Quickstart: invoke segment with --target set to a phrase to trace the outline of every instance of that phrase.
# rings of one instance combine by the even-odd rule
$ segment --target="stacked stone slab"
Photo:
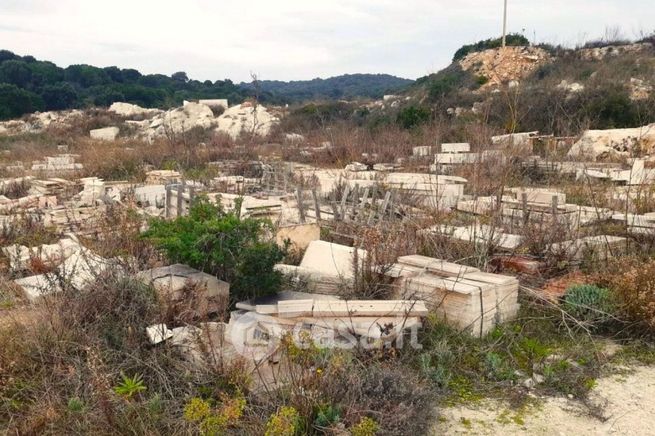
[[[247,346],[265,344],[272,340],[279,339],[287,333],[292,333],[301,339],[303,334],[311,337],[314,342],[326,347],[337,347],[342,344],[348,346],[348,342],[361,337],[371,341],[392,341],[405,330],[421,326],[421,318],[429,314],[424,301],[410,300],[342,300],[329,296],[318,296],[305,293],[266,302],[262,304],[256,301],[242,303],[237,305],[241,310],[232,313],[228,329],[233,343],[237,342]]]
[[[385,274],[395,279],[394,283],[397,298],[424,300],[430,309],[434,311],[448,323],[455,327],[469,332],[475,336],[483,336],[500,323],[510,320],[515,317],[519,309],[518,298],[519,281],[514,277],[482,272],[479,269],[418,255],[402,256]]]

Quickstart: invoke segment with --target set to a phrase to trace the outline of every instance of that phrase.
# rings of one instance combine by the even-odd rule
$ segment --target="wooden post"
[[[375,188],[372,192],[371,201],[371,206],[370,211],[367,222],[367,225],[371,225],[375,216],[375,211],[376,213],[375,206],[375,202],[376,194],[377,190]]]
[[[346,185],[341,200],[339,212],[341,217],[345,220],[345,210],[348,197],[350,194],[350,189],[349,185]]]
[[[340,218],[338,207],[336,201],[332,201],[331,204],[331,206],[333,211],[334,221],[338,221]]]
[[[528,218],[527,193],[525,192],[524,191],[521,195],[522,205],[523,219],[523,223],[524,227],[527,224]]]
[[[317,220],[317,224],[321,219],[321,213],[319,199],[315,188],[311,190],[314,203],[316,220]]]
[[[379,216],[378,221],[379,222],[383,220],[391,197],[391,192],[387,191],[385,195],[384,199],[380,206],[378,213]]]
[[[165,204],[165,216],[166,218],[170,218],[171,214],[171,209],[170,211],[172,200],[172,189],[171,185],[166,185]]]
[[[183,200],[184,186],[185,185],[181,184],[177,186],[176,213],[176,217],[182,216]]]
[[[300,188],[297,188],[296,192],[297,202],[299,213],[300,224],[301,223],[305,223],[306,221],[304,207],[302,195],[302,192]]]
[[[365,208],[366,206],[369,194],[369,189],[368,186],[365,190],[360,203],[359,206],[359,210],[357,211],[357,215],[356,217],[358,221],[362,221],[364,217]]]
[[[554,223],[557,222],[558,204],[558,197],[557,195],[553,195],[552,200],[552,209],[553,221]]]
[[[352,207],[348,207],[346,204],[345,219],[346,220],[350,220],[358,203],[359,203],[359,185],[355,184],[352,194]]]

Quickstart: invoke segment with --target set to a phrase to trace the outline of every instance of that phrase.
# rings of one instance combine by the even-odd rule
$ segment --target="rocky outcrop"
[[[574,144],[567,154],[572,157],[581,157],[590,158],[595,160],[600,159],[614,155],[626,155],[646,153],[650,152],[655,144],[655,124],[651,124],[646,126],[635,128],[614,129],[604,130],[589,130],[584,133],[578,142]]]
[[[115,102],[110,106],[108,110],[118,115],[126,117],[145,116],[153,116],[157,114],[163,112],[158,109],[152,109],[144,108],[134,104],[122,102]]]
[[[262,105],[254,105],[250,103],[243,104],[234,106],[226,110],[218,119],[218,126],[215,131],[227,133],[231,137],[235,139],[242,133],[261,136],[267,136],[270,132],[271,128],[279,122],[278,118],[272,114]]]
[[[519,81],[526,77],[542,64],[550,61],[550,56],[545,50],[536,47],[520,46],[511,46],[503,48],[491,49],[469,54],[459,62],[462,69],[470,72],[476,76],[486,78],[487,82],[481,86],[481,89],[491,88],[514,81]]]

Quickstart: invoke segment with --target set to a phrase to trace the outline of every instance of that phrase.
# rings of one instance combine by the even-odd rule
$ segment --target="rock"
[[[94,139],[106,141],[114,141],[117,137],[120,131],[120,128],[113,126],[115,127],[109,127],[98,129],[91,130],[89,133],[91,138]]]
[[[162,342],[173,337],[173,331],[168,329],[166,324],[156,324],[146,328],[146,333],[150,342],[154,345]]]
[[[645,81],[641,79],[635,78],[630,78],[630,86],[631,94],[630,98],[633,100],[644,100],[648,99],[653,90],[653,86],[649,84]]]
[[[368,167],[364,164],[357,162],[353,162],[347,165],[346,164],[345,170],[348,171],[354,172],[367,171]]]
[[[637,151],[644,153],[650,152],[655,144],[655,124],[651,124],[646,126],[635,128],[614,129],[602,130],[588,130],[582,136],[571,148],[568,153],[568,156],[589,158],[594,160],[614,154],[621,155],[627,155],[632,154]]]
[[[471,53],[458,62],[464,71],[469,71],[477,77],[485,77],[487,81],[480,89],[496,88],[501,84],[520,80],[528,76],[540,66],[550,60],[549,54],[544,50],[537,47],[529,47],[514,46],[502,48],[492,49]]]
[[[229,105],[228,104],[228,100],[226,99],[202,99],[198,101],[199,104],[203,104],[208,106],[211,108],[219,108],[228,109]]]
[[[532,378],[528,378],[522,382],[522,385],[529,390],[534,388],[535,382]]]
[[[161,113],[161,111],[157,109],[153,109],[143,108],[137,105],[123,102],[115,102],[110,106],[108,110],[119,115],[127,117],[139,116],[140,115],[152,116],[158,113]]]
[[[582,91],[586,88],[581,84],[576,82],[570,83],[566,80],[562,80],[558,86],[556,87],[559,89],[572,93],[577,93]]]
[[[228,134],[231,138],[235,139],[243,133],[266,137],[270,132],[271,128],[279,122],[279,119],[273,115],[263,106],[244,103],[244,104],[234,106],[226,110],[222,115],[217,118],[218,127],[216,127],[216,131]]]
[[[306,139],[303,135],[295,133],[287,133],[285,136],[285,142],[294,144],[303,142]]]
[[[534,373],[532,377],[532,381],[533,380],[535,384],[541,384],[545,382],[545,378],[543,375],[536,373]]]

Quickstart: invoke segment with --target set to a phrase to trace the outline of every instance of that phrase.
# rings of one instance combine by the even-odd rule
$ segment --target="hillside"
[[[576,49],[548,46],[518,46],[472,51],[460,56],[446,69],[419,79],[405,93],[411,97],[411,105],[427,108],[438,118],[450,119],[454,116],[462,120],[481,120],[496,128],[508,131],[532,130],[563,135],[574,135],[587,128],[605,129],[610,128],[637,127],[655,121],[655,98],[652,91],[655,84],[655,49],[651,41],[647,38],[638,42],[595,43]]]
[[[324,79],[316,78],[311,80],[286,82],[280,81],[259,81],[260,90],[265,94],[264,99],[274,103],[291,103],[311,100],[350,99],[359,97],[372,98],[382,98],[383,95],[399,91],[409,86],[414,81],[407,79],[401,78],[386,74],[348,74]],[[250,83],[241,83],[240,87],[252,91],[255,87]]]

